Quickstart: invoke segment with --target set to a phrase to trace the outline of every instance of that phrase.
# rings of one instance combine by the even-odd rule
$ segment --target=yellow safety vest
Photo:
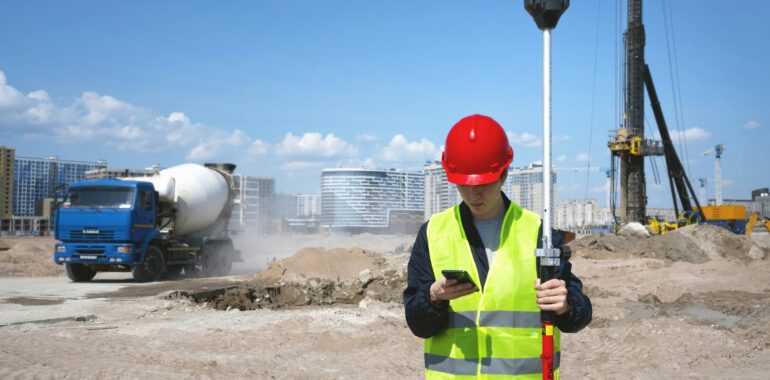
[[[537,277],[535,253],[540,220],[538,215],[511,202],[504,218],[497,254],[487,276],[483,291],[476,292],[449,302],[448,327],[425,341],[424,348],[426,379],[541,379],[542,327],[534,286]],[[437,279],[443,277],[440,270],[449,269],[467,270],[476,285],[480,286],[479,277],[471,249],[462,226],[459,205],[432,216],[427,226],[427,237],[433,272]],[[560,345],[560,330],[554,328],[554,356],[555,378],[559,379]]]

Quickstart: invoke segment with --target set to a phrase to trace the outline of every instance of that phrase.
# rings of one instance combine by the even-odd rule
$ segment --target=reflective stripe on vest
[[[507,375],[508,374],[541,374],[542,370],[542,363],[540,357],[522,359],[484,358],[481,363],[483,374]],[[441,372],[459,375],[477,375],[478,366],[479,364],[477,359],[454,359],[446,357],[433,355],[425,353],[425,363],[426,369]],[[554,353],[554,362],[555,368],[559,368],[560,364],[560,352]]]
[[[492,311],[478,311],[479,321],[478,325],[482,327],[506,327],[529,328],[540,328],[542,325],[540,318],[540,312]],[[476,328],[475,318],[477,314],[476,310],[467,312],[449,312],[447,328]]]
[[[511,203],[504,218],[497,255],[490,270],[483,290],[451,301],[447,328],[425,341],[425,361],[426,377],[439,379],[458,378],[504,378],[514,376],[518,379],[540,379],[542,339],[541,332],[540,311],[537,307],[534,286],[536,277],[535,256],[540,219],[538,215]],[[441,270],[446,269],[466,270],[476,284],[481,284],[472,251],[462,227],[459,205],[432,216],[428,224],[427,237],[432,267],[436,279],[442,277]],[[557,380],[559,375],[560,347],[560,331],[554,329],[555,373]]]

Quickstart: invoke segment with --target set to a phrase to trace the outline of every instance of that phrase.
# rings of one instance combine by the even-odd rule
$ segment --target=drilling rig
[[[609,141],[608,146],[612,153],[611,172],[616,173],[616,159],[620,160],[620,224],[626,224],[632,222],[644,223],[646,218],[646,207],[647,201],[644,162],[644,156],[663,155],[663,146],[660,141],[656,141],[644,138],[644,78],[645,62],[644,57],[645,35],[644,26],[642,22],[642,0],[628,0],[627,29],[624,34],[625,48],[625,101],[623,123],[614,132]],[[614,187],[614,174],[610,185]]]

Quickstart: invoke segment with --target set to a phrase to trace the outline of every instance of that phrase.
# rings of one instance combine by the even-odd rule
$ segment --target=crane
[[[605,168],[601,168],[596,166],[584,166],[580,167],[552,167],[553,171],[558,172],[570,172],[579,173],[594,172],[602,170],[606,170]]]
[[[715,151],[715,167],[714,171],[715,193],[715,206],[721,206],[723,202],[722,196],[721,185],[722,185],[721,178],[721,156],[725,148],[725,144],[717,144],[713,148],[706,151],[701,154],[702,156],[706,156]]]
[[[707,179],[705,178],[698,178],[698,179],[700,183],[700,199],[704,201],[706,201],[706,189]]]

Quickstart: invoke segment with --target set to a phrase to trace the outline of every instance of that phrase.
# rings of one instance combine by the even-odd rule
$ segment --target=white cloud
[[[304,133],[301,137],[296,136],[291,133],[287,133],[282,142],[278,144],[275,149],[276,154],[284,156],[312,158],[336,158],[351,157],[357,155],[358,151],[356,147],[337,137],[331,132],[324,137],[319,133],[310,133]]]
[[[0,70],[0,129],[32,139],[53,139],[58,144],[85,145],[96,142],[118,150],[137,153],[150,152],[167,152],[171,150],[192,148],[188,157],[214,157],[225,146],[239,146],[251,139],[240,131],[232,132],[192,122],[188,116],[180,112],[173,112],[165,116],[108,95],[87,91],[69,104],[56,104],[45,90],[37,90],[25,95],[8,84],[4,73]]]
[[[269,148],[269,144],[265,143],[264,141],[257,139],[251,143],[251,144],[248,151],[248,154],[254,156],[262,155],[266,155],[268,152]]]
[[[510,144],[516,149],[516,145],[522,145],[526,147],[535,147],[542,146],[542,138],[538,138],[537,136],[530,134],[526,132],[519,134],[514,133],[510,132],[506,132]]]
[[[685,130],[684,132],[680,132],[673,129],[670,133],[672,140],[677,141],[684,137],[687,141],[691,141],[704,140],[710,138],[710,133],[709,133],[698,127],[694,127]]]
[[[755,129],[761,128],[762,126],[759,122],[755,121],[748,121],[743,127],[743,128],[752,130]]]
[[[280,164],[278,169],[289,171],[296,171],[317,170],[322,169],[324,165],[320,162],[316,161],[290,161]]]
[[[590,158],[588,154],[586,153],[581,153],[576,156],[575,160],[579,162],[588,162]]]
[[[437,151],[433,158],[435,162],[436,161],[441,162],[444,150],[445,150],[445,145],[441,145]]]
[[[379,137],[374,135],[368,134],[362,134],[357,136],[354,138],[358,141],[367,142],[374,142],[379,140]]]
[[[35,99],[34,97],[26,96],[14,88],[7,85],[6,77],[4,72],[0,71],[0,109],[5,110],[11,110],[20,108],[30,101]]]
[[[380,158],[384,161],[398,163],[413,163],[417,161],[423,162],[431,159],[436,156],[436,148],[433,143],[425,139],[421,139],[419,142],[415,141],[410,142],[402,134],[396,134],[391,140],[388,146],[380,151]]]
[[[220,157],[232,152],[242,150],[250,143],[250,139],[241,131],[236,129],[232,132],[220,131],[216,132],[198,143],[188,154],[186,158],[190,160],[198,161],[210,159],[214,157]]]
[[[562,162],[566,161],[567,157],[568,156],[563,154],[561,155],[557,158],[557,162]]]

